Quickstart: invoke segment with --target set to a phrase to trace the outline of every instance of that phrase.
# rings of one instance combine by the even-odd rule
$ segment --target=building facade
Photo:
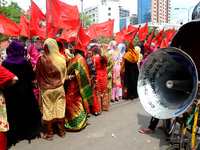
[[[119,14],[119,0],[100,0],[98,5],[85,9],[84,12],[87,16],[91,17],[91,21],[94,23],[100,23],[114,19],[114,28],[113,32],[115,33],[119,31],[119,15],[115,15],[118,14]]]
[[[126,26],[130,25],[134,25],[138,24],[138,21],[137,14],[132,14],[131,17],[120,18],[120,30],[121,30]]]
[[[130,17],[130,10],[125,9],[121,6],[119,6],[119,17],[121,18]]]
[[[138,0],[138,24],[149,22],[167,23],[170,23],[171,9],[171,0]]]

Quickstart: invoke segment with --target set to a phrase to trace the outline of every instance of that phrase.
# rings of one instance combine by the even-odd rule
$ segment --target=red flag
[[[165,39],[163,38],[161,43],[160,48],[164,48],[169,46],[167,45]]]
[[[29,20],[21,13],[20,24],[22,27],[22,31],[21,29],[20,35],[27,37],[28,37],[29,24]]]
[[[146,35],[149,35],[148,30],[148,21],[145,26],[140,28],[139,33],[139,42],[141,42],[146,39]]]
[[[153,36],[153,35],[155,31],[155,29],[154,29],[147,41],[144,43],[144,50],[146,51],[149,47],[151,43]]]
[[[139,27],[130,26],[129,24],[127,31],[127,33],[125,35],[125,40],[131,42],[132,42],[132,41],[135,37],[137,33],[137,32],[139,29]]]
[[[79,25],[80,18],[79,15],[78,7],[76,6],[72,6],[65,3],[59,0],[51,0],[51,3],[50,2],[50,0],[47,0],[47,9],[48,23],[52,23],[52,17],[53,15],[53,18],[54,26],[59,28],[72,29],[78,29]],[[52,16],[51,14],[51,10],[52,8]],[[51,5],[51,7],[50,8],[50,3]]]
[[[29,5],[29,9],[26,11],[26,15],[30,16],[30,11],[31,7]]]
[[[4,34],[8,36],[14,37],[18,37],[20,34],[22,27],[23,26],[19,25],[16,23],[7,18],[0,13],[0,33]]]
[[[172,42],[172,40],[175,35],[175,29],[173,28],[172,30],[168,31],[165,32],[166,40],[168,44],[171,40]]]
[[[125,41],[125,34],[127,33],[126,29],[126,25],[122,30],[116,33],[115,40],[117,43],[121,43]]]
[[[93,25],[89,27],[89,28],[84,30],[86,34],[91,38],[89,39],[94,39],[98,40],[98,38],[94,24]]]
[[[75,50],[76,49],[82,50],[86,55],[87,51],[87,47],[91,42],[90,38],[84,31],[82,27],[82,22],[80,28],[78,35],[77,41],[75,46]]]
[[[68,42],[69,44],[70,40],[68,36],[68,32],[67,34],[66,29],[63,29],[62,33],[59,38],[56,39],[56,40],[64,42]]]
[[[70,42],[75,41],[76,40],[77,32],[79,30],[69,30],[68,32],[68,36],[70,40]]]
[[[40,39],[45,40],[46,38],[46,15],[43,14],[43,13],[33,1],[32,2],[32,8],[31,15],[31,19],[30,32],[31,30],[30,38],[31,38],[36,35],[39,36]],[[51,22],[49,25],[48,23],[48,37],[54,38],[53,34],[53,30]],[[55,35],[56,35],[59,29],[55,27]]]
[[[164,27],[152,41],[154,44],[155,42],[155,47],[159,47],[161,43],[163,37],[164,29]]]
[[[114,19],[112,20],[101,23],[96,23],[95,25],[96,31],[98,36],[109,37],[113,36],[113,31]]]

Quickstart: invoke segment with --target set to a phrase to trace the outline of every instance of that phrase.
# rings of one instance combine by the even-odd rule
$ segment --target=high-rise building
[[[91,21],[94,23],[100,23],[114,19],[114,33],[118,32],[119,30],[119,15],[115,15],[118,14],[119,14],[119,0],[100,0],[98,5],[94,6],[91,7],[84,10],[84,12],[87,16],[91,17]]]
[[[130,10],[125,9],[121,6],[119,6],[119,14],[120,18],[129,17],[130,17]]]
[[[171,0],[138,0],[138,24],[149,22],[169,23],[170,23],[171,7]]]

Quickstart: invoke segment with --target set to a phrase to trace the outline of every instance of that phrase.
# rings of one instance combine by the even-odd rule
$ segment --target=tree
[[[83,15],[83,29],[88,29],[92,24],[91,17],[87,16],[84,12]],[[79,12],[80,19],[82,19],[82,14],[83,13]]]
[[[26,15],[25,10],[23,10],[20,6],[19,7],[17,2],[12,2],[11,0],[11,3],[7,6],[5,6],[9,3],[5,0],[0,0],[0,13],[9,19],[15,22],[16,23],[20,23],[20,17],[22,12],[28,19],[30,17]],[[0,39],[9,39],[9,36],[3,35],[2,36],[1,34]]]

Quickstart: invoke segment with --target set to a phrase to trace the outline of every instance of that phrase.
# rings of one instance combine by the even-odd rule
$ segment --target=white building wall
[[[110,18],[110,20],[114,19],[114,26],[113,31],[114,33],[119,32],[120,27],[119,22],[119,0],[104,0],[103,4],[101,0],[100,0],[98,5],[96,6],[91,7],[87,9],[84,11],[89,17],[89,14],[92,18],[91,19],[92,22],[96,23],[102,23],[109,20]],[[95,7],[97,11],[93,11]],[[92,17],[94,16],[93,14],[95,13],[95,17]],[[94,21],[95,19],[95,22]]]

